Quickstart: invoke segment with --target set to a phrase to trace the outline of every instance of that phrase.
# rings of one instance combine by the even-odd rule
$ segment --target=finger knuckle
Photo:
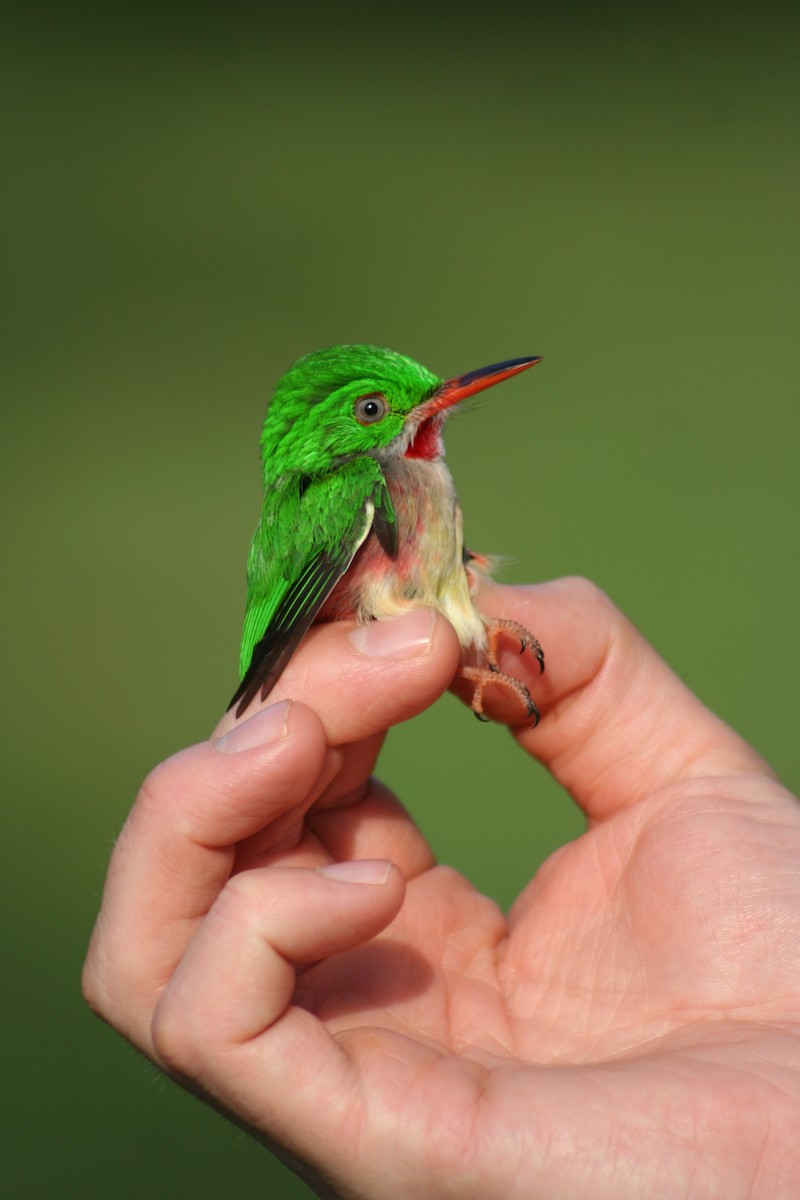
[[[580,606],[588,608],[613,607],[612,602],[606,592],[593,581],[583,576],[574,575],[563,578],[562,583],[569,587],[576,601]]]
[[[182,1004],[166,993],[154,1011],[150,1030],[153,1049],[162,1068],[172,1075],[193,1079],[199,1078],[202,1070],[203,1057],[201,1051],[202,1041],[195,1034],[194,1023]]]

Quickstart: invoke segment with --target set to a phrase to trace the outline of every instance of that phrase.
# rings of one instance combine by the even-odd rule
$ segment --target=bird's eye
[[[370,425],[382,420],[388,410],[388,405],[384,396],[378,393],[363,396],[356,400],[354,407],[354,415],[361,425]]]

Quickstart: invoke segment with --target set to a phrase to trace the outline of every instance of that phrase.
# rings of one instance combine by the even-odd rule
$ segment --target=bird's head
[[[448,411],[461,400],[537,363],[538,356],[505,361],[444,382],[416,361],[392,351],[368,345],[344,345],[316,351],[296,361],[278,383],[268,410],[261,439],[265,473],[271,480],[289,471],[311,476],[334,469],[336,465],[354,457],[370,454],[381,460],[396,456],[435,459],[443,453],[441,430]]]

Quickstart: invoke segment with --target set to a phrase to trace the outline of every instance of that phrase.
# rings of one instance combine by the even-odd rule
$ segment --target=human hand
[[[83,982],[91,1006],[164,1069],[264,1140],[326,1196],[387,1200],[545,1198],[721,1197],[796,1197],[800,1147],[800,810],[760,758],[682,685],[619,612],[589,584],[568,580],[533,588],[488,588],[481,607],[534,628],[548,651],[547,672],[541,681],[530,666],[543,724],[513,731],[523,748],[544,762],[587,814],[589,830],[542,865],[506,917],[453,870],[435,866],[425,841],[396,800],[370,774],[385,727],[423,709],[449,684],[459,656],[454,634],[444,621],[414,614],[369,635],[395,639],[388,658],[354,653],[343,625],[316,628],[288,668],[268,707],[221,740],[189,748],[155,769],[144,786],[115,849]]]

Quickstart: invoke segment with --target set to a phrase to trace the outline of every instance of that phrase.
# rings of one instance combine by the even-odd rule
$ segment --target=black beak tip
[[[459,377],[459,383],[463,386],[468,386],[481,380],[493,381],[495,376],[505,378],[530,367],[541,361],[542,356],[534,355],[502,361],[476,370]]]

